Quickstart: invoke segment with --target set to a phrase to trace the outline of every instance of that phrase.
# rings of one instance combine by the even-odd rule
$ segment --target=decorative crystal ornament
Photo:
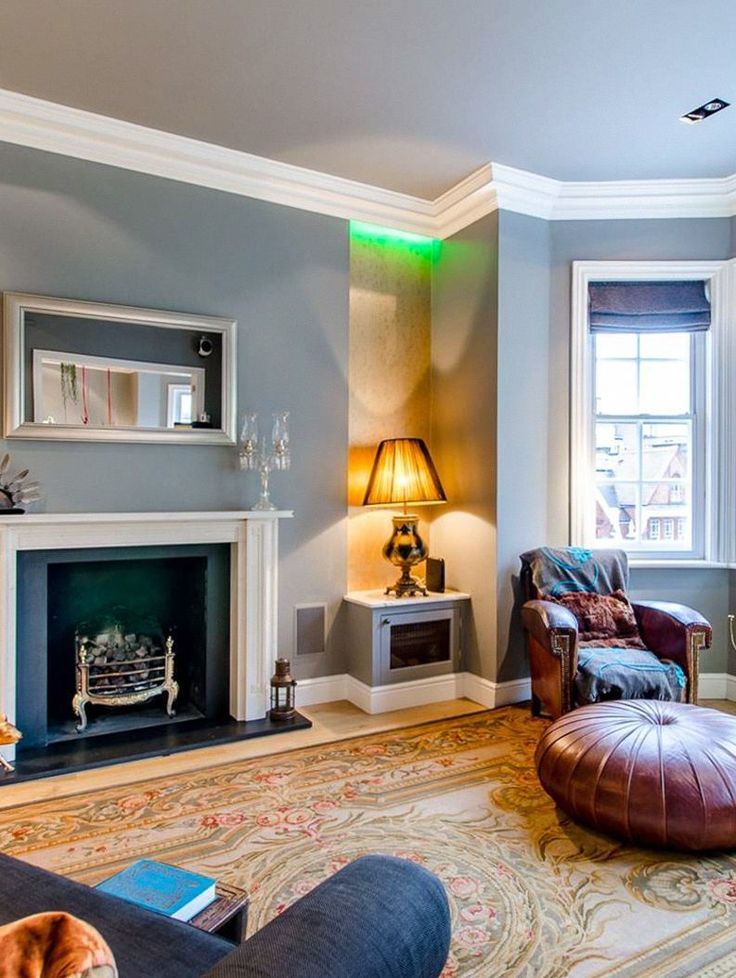
[[[264,436],[259,436],[258,416],[257,412],[247,413],[244,417],[240,438],[239,451],[240,469],[245,470],[258,470],[260,475],[260,489],[259,500],[251,509],[259,511],[274,511],[278,508],[271,502],[269,483],[270,475],[273,470],[285,471],[290,468],[291,459],[289,429],[289,411],[273,412],[270,445]]]

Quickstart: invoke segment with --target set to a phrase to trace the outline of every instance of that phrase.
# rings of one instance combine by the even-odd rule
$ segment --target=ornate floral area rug
[[[138,785],[0,811],[0,849],[91,884],[140,857],[158,858],[246,887],[251,895],[251,933],[347,862],[365,853],[387,852],[425,865],[443,880],[452,904],[454,939],[444,977],[605,978],[725,978],[736,975],[736,856],[714,855],[696,858],[629,848],[572,824],[538,787],[532,753],[544,724],[517,707],[499,710],[144,782]]]

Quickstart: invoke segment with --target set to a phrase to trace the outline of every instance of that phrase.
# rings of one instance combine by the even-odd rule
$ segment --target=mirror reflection
[[[33,350],[33,421],[47,424],[157,428],[212,427],[211,417],[205,410],[206,371],[202,368],[130,361],[121,359],[63,354],[42,350]]]
[[[9,395],[6,399],[6,436],[17,437],[144,441],[235,442],[234,364],[235,324],[233,320],[15,293],[5,293],[5,351],[9,366]]]

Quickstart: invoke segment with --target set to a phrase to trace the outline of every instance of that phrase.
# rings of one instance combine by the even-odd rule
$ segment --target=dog
[[[30,916],[0,927],[0,978],[119,978],[112,952],[104,939],[94,927],[65,912],[47,912]]]
[[[22,734],[7,718],[6,714],[0,714],[0,744],[15,744],[22,738]],[[0,767],[6,771],[10,772],[15,771],[13,767],[0,753]]]

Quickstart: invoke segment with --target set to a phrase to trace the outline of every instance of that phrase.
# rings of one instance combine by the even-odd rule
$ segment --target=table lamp
[[[401,568],[402,572],[396,583],[386,589],[386,594],[393,592],[399,597],[427,594],[426,588],[410,574],[411,567],[427,558],[427,548],[417,530],[419,516],[407,513],[407,504],[426,504],[447,502],[447,498],[425,443],[419,438],[386,439],[379,444],[362,505],[403,504],[403,515],[392,517],[393,533],[381,551],[387,560]]]

